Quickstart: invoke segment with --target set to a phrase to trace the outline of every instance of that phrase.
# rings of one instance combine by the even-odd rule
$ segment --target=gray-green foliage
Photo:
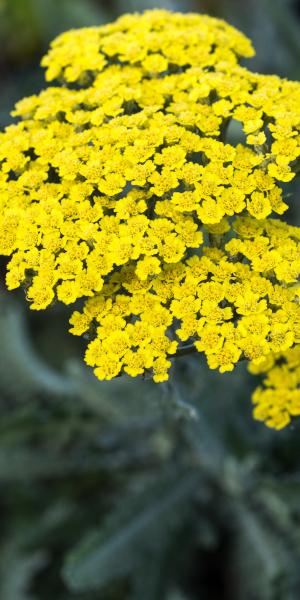
[[[2,546],[1,556],[0,577],[0,597],[9,600],[35,600],[35,596],[28,592],[32,579],[37,571],[43,566],[44,560],[43,553],[38,552],[32,553],[28,556],[20,554],[18,549],[14,544],[8,541],[7,544]]]
[[[153,481],[130,491],[124,501],[120,502],[103,523],[98,531],[94,528],[71,554],[68,559],[64,570],[65,578],[70,587],[75,590],[101,588],[116,578],[126,576],[142,569],[145,558],[157,553],[161,555],[164,548],[169,545],[169,538],[182,522],[187,502],[191,502],[199,481],[199,474],[192,472],[187,468],[177,469],[172,466],[157,475]]]
[[[227,377],[209,373],[195,356],[178,361],[171,386],[158,386],[146,381],[120,379],[115,383],[103,385],[91,377],[87,369],[66,355],[59,371],[37,353],[36,336],[32,334],[32,326],[24,323],[26,313],[4,296],[0,320],[0,337],[10,350],[3,354],[0,383],[1,409],[0,440],[0,484],[3,489],[0,547],[0,600],[73,600],[165,600],[221,597],[221,589],[237,600],[297,600],[299,585],[300,536],[298,527],[300,483],[296,459],[300,444],[296,430],[275,434],[254,423],[250,414],[248,380],[243,368]]]

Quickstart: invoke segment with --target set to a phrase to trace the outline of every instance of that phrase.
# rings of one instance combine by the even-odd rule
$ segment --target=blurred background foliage
[[[149,381],[122,379],[101,385],[81,362],[85,344],[67,333],[68,311],[57,305],[44,314],[30,312],[21,293],[7,294],[2,284],[0,300],[0,335],[2,348],[0,364],[0,600],[274,600],[298,600],[300,585],[300,427],[298,422],[281,432],[273,432],[252,420],[250,398],[253,382],[242,365],[232,374],[220,375],[210,371],[194,356],[178,359],[172,377],[176,384],[156,385]],[[37,92],[43,85],[43,74],[38,64],[52,37],[69,28],[104,23],[125,12],[155,7],[203,12],[227,19],[251,37],[258,52],[251,68],[296,79],[300,76],[300,2],[295,0],[193,0],[160,2],[127,0],[0,0],[0,92],[0,128],[10,122],[10,109],[21,96]],[[299,223],[299,210],[292,210],[289,219]],[[1,266],[2,281],[6,270],[4,262]]]

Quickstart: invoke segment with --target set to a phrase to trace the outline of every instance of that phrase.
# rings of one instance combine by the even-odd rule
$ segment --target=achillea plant
[[[57,82],[37,95],[19,101],[13,114],[21,119],[1,134],[0,161],[1,253],[10,257],[6,283],[10,290],[24,285],[32,310],[44,309],[56,300],[69,305],[83,298],[83,309],[71,315],[71,333],[90,337],[85,359],[100,379],[110,379],[124,373],[135,376],[150,372],[157,383],[167,379],[172,357],[191,351],[205,352],[209,368],[230,371],[242,358],[250,361],[251,372],[266,373],[263,387],[254,392],[255,417],[278,429],[300,413],[300,315],[298,281],[300,269],[300,229],[273,218],[289,208],[283,199],[282,183],[290,182],[297,172],[300,149],[300,84],[275,77],[256,74],[239,65],[239,58],[254,55],[249,39],[224,22],[207,16],[154,10],[122,17],[110,25],[67,32],[56,39],[42,63],[47,69],[46,80]],[[225,140],[231,120],[241,124],[245,142],[234,145]]]

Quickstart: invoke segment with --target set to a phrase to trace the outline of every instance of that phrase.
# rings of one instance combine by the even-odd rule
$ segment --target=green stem
[[[163,385],[164,389],[168,420],[178,443],[184,442],[185,447],[189,449],[190,455],[194,465],[200,468],[202,472],[214,480],[219,480],[222,478],[224,459],[226,454],[224,446],[220,437],[211,427],[203,413],[200,406],[195,404],[184,397],[182,386],[180,384],[174,372],[171,379]]]
[[[185,346],[178,347],[178,348],[175,355],[174,354],[174,359],[176,356],[176,358],[184,356],[191,354],[193,354],[197,352],[197,350],[194,344],[193,343]]]

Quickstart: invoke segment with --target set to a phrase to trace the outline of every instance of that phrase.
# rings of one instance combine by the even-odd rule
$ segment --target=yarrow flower
[[[125,373],[134,376],[151,373],[155,382],[167,380],[172,358],[187,346],[205,354],[210,368],[229,372],[242,358],[250,361],[252,371],[267,373],[264,386],[254,393],[255,417],[276,428],[284,427],[300,406],[297,373],[300,367],[299,334],[300,312],[298,291],[300,230],[274,218],[287,210],[282,184],[293,180],[300,165],[300,84],[276,77],[256,74],[239,65],[239,60],[254,55],[251,43],[243,34],[221,20],[201,15],[154,10],[123,16],[110,25],[69,31],[56,38],[42,64],[46,69],[46,80],[56,82],[37,95],[20,100],[12,114],[20,119],[0,134],[0,253],[10,257],[6,281],[9,290],[24,286],[32,309],[42,310],[57,300],[67,305],[82,299],[83,305],[71,315],[71,333],[89,338],[85,359],[99,379],[110,379]],[[230,143],[230,123],[239,123],[244,137],[243,143]],[[288,377],[279,375],[293,372],[293,389]]]

